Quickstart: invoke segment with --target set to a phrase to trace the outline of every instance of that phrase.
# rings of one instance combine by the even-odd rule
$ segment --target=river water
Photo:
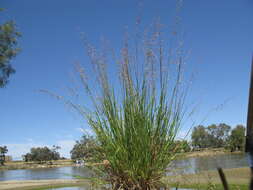
[[[80,176],[85,177],[89,177],[92,175],[91,174],[87,168],[83,167],[62,167],[60,168],[43,168],[31,169],[11,170],[0,171],[0,181],[13,180],[32,180],[51,179],[76,179],[77,175],[79,178]]]
[[[241,154],[227,154],[225,155],[214,156],[208,157],[200,157],[183,159],[174,161],[171,165],[169,170],[168,175],[171,175],[181,173],[196,173],[202,171],[210,170],[214,170],[218,167],[229,168],[248,167],[247,161],[245,155]],[[30,180],[51,179],[73,179],[77,176],[88,177],[92,175],[87,168],[83,167],[63,167],[61,168],[30,169],[18,170],[10,170],[0,171],[0,181],[13,180]]]
[[[247,159],[245,154],[225,154],[223,155],[212,156],[204,157],[195,157],[184,159],[176,160],[170,165],[168,175],[171,175],[181,173],[187,174],[192,173],[197,173],[203,171],[211,170],[215,170],[219,167],[226,169],[233,168],[248,167],[248,164]]]

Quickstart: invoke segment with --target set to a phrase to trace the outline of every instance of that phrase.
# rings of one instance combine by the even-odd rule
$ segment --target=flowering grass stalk
[[[94,164],[93,167],[98,171],[102,172],[103,176],[111,183],[113,189],[130,189],[134,190],[153,189],[163,186],[161,179],[165,174],[168,166],[175,156],[175,152],[174,140],[181,125],[181,122],[185,112],[184,107],[184,101],[186,96],[186,92],[183,88],[182,83],[182,71],[183,61],[181,52],[177,49],[174,55],[165,50],[166,45],[162,39],[160,24],[155,24],[140,37],[134,39],[135,45],[130,45],[131,38],[127,37],[122,48],[118,59],[110,60],[107,56],[104,50],[101,54],[93,47],[90,44],[86,43],[87,52],[93,69],[92,76],[95,77],[95,86],[91,84],[91,80],[80,65],[76,67],[82,84],[93,106],[88,108],[77,104],[70,103],[88,122],[96,137],[99,147],[93,156],[95,162],[105,163],[103,164]],[[115,81],[116,76],[109,72],[108,65],[118,69],[119,80]]]

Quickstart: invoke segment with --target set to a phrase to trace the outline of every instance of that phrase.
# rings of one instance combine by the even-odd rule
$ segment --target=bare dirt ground
[[[41,164],[34,162],[15,161],[6,162],[4,166],[0,166],[0,170],[7,170],[24,169],[43,168],[47,168],[62,167],[69,166],[73,166],[76,164],[73,161],[69,160],[56,160],[58,161],[46,162]]]
[[[41,188],[63,187],[66,186],[75,186],[88,185],[88,183],[86,181],[82,180],[72,179],[68,180],[64,179],[57,179],[53,180],[35,180],[17,181],[19,180],[11,181],[4,181],[0,182],[0,190],[27,190]]]

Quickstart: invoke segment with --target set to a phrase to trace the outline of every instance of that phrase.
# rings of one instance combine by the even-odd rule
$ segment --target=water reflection
[[[74,179],[76,175],[77,176],[83,177],[87,177],[91,176],[91,173],[87,168],[83,167],[64,167],[60,168],[48,168],[30,169],[14,170],[10,170],[0,171],[0,181],[13,180],[31,180],[50,179]]]
[[[195,173],[208,170],[215,170],[218,168],[216,167],[221,167],[225,169],[232,168],[247,167],[248,165],[246,157],[244,154],[228,154],[224,155],[206,157],[198,157],[185,159],[179,160],[174,161],[169,168],[172,171],[168,172],[168,176],[169,175],[181,173]]]

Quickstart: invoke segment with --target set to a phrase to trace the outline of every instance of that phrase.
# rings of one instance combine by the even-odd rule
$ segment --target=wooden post
[[[247,123],[247,129],[246,140],[245,151],[248,155],[250,168],[251,170],[251,175],[250,190],[253,190],[253,58],[252,56],[251,73],[250,83],[249,92],[248,108]]]
[[[219,175],[222,182],[222,184],[224,188],[224,190],[229,190],[229,187],[224,173],[222,169],[223,168],[217,168],[218,170]]]

